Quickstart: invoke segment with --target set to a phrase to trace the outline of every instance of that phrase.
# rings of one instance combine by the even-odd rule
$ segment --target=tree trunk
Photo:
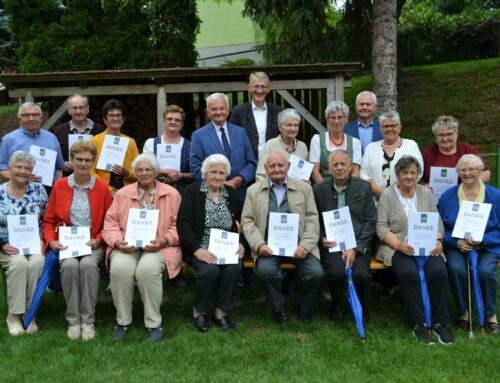
[[[373,36],[372,59],[373,91],[377,95],[379,111],[396,110],[397,106],[397,0],[374,0],[373,5]]]

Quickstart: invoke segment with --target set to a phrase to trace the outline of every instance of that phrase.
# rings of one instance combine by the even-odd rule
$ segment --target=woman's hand
[[[330,241],[325,238],[327,237],[324,237],[321,239],[322,245],[325,248],[331,248],[336,246],[337,245],[336,241]]]
[[[119,176],[121,176],[125,178],[129,177],[129,170],[126,168],[116,164],[112,166],[111,171],[115,174]]]
[[[415,252],[412,246],[406,243],[400,241],[398,245],[396,250],[404,254],[410,256],[412,256],[416,253]]]
[[[92,239],[86,243],[87,245],[91,247],[92,250],[95,250],[101,246],[102,242],[100,239]]]
[[[6,254],[9,255],[15,255],[19,254],[19,249],[7,243],[8,244],[4,244],[1,250]]]
[[[475,245],[473,245],[467,241],[462,239],[459,239],[457,243],[459,250],[463,252],[468,252],[472,250],[474,246]]]
[[[136,250],[135,246],[131,245],[126,245],[129,243],[122,240],[116,240],[114,244],[114,248],[124,253],[130,253],[135,250]]]
[[[443,246],[442,242],[438,240],[436,244],[436,247],[432,250],[431,251],[430,255],[433,256],[437,256],[441,255],[441,254],[443,250]]]
[[[240,243],[238,247],[238,249],[236,253],[237,254],[239,259],[242,259],[244,257],[245,251],[244,246]]]
[[[158,238],[149,242],[151,243],[144,246],[144,250],[150,252],[157,252],[161,250],[163,248],[167,247],[167,243],[165,238]]]
[[[200,248],[194,252],[194,254],[198,260],[199,260],[208,264],[216,264],[217,262],[217,257],[212,253],[208,250],[203,248]]]
[[[68,247],[63,245],[58,241],[52,241],[49,243],[49,247],[54,251],[57,252],[61,250],[64,250]]]

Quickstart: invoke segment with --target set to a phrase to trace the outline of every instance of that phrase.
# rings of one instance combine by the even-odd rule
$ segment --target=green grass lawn
[[[97,308],[97,338],[91,342],[71,341],[65,336],[66,326],[64,318],[65,305],[63,296],[47,293],[40,308],[38,320],[41,330],[38,335],[13,338],[9,336],[3,320],[0,326],[0,382],[213,382],[469,382],[498,382],[500,378],[498,363],[500,356],[500,337],[488,335],[480,336],[476,328],[476,337],[470,341],[465,334],[454,331],[456,343],[450,346],[420,344],[411,335],[399,293],[386,302],[379,298],[379,289],[374,284],[370,323],[365,328],[367,338],[364,345],[358,338],[351,316],[341,325],[336,325],[326,319],[329,302],[323,298],[319,298],[314,323],[305,326],[294,315],[289,325],[280,327],[271,320],[260,283],[255,280],[252,296],[235,297],[232,317],[238,329],[234,334],[223,333],[213,326],[206,335],[196,332],[190,320],[194,281],[192,272],[187,270],[188,288],[166,287],[162,309],[166,338],[159,344],[149,344],[142,322],[142,308],[138,295],[135,300],[134,326],[123,343],[113,343],[110,338],[114,323],[115,313],[111,298],[101,292]]]

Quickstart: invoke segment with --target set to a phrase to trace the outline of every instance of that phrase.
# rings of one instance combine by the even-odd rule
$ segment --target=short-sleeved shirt
[[[424,162],[424,170],[422,179],[424,183],[429,183],[430,171],[430,167],[447,167],[454,168],[461,157],[466,154],[472,154],[480,156],[486,170],[490,170],[484,160],[480,155],[480,152],[472,145],[458,141],[456,151],[453,155],[446,155],[440,152],[438,145],[434,144],[424,150],[422,154]]]
[[[320,163],[321,155],[320,141],[319,134],[316,134],[312,137],[311,142],[309,156],[309,161],[315,163]],[[362,155],[361,147],[361,143],[359,139],[352,137],[353,147],[353,154],[352,163],[356,164],[361,165]],[[348,135],[344,134],[344,143],[342,147],[335,147],[329,145],[330,139],[329,141],[328,131],[320,134],[325,134],[325,142],[328,143],[326,147],[329,152],[332,152],[339,149],[347,150],[347,136]]]

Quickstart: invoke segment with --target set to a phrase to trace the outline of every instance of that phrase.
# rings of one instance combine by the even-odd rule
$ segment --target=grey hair
[[[292,118],[296,120],[297,120],[299,124],[301,121],[301,117],[300,115],[295,109],[291,108],[286,108],[279,113],[277,119],[279,127],[280,126],[284,123],[287,118]]]
[[[17,150],[19,151],[14,151],[9,158],[9,159],[8,163],[9,167],[14,165],[16,163],[26,161],[30,163],[32,168],[34,168],[36,164],[36,160],[34,156],[29,153],[23,151]]]
[[[462,167],[465,163],[470,162],[474,162],[476,166],[480,171],[484,171],[484,164],[480,157],[474,154],[464,154],[458,161],[456,165],[456,169],[458,173],[459,170],[461,166]]]
[[[33,102],[25,102],[19,106],[18,113],[18,117],[21,117],[21,115],[24,111],[26,109],[32,108],[36,108],[39,113],[41,114],[43,113],[42,110],[39,105]]]
[[[343,149],[335,149],[334,151],[330,153],[329,158],[328,164],[329,163],[330,163],[333,157],[341,154],[347,156],[349,163],[351,163],[351,158],[350,160],[349,152]]]
[[[332,113],[339,111],[342,111],[344,116],[348,118],[349,112],[349,108],[347,104],[340,100],[334,100],[327,105],[325,111],[325,120]]]
[[[229,100],[227,96],[223,93],[211,93],[206,99],[206,101],[207,107],[209,103],[214,101],[220,98],[222,98],[225,100],[227,108],[228,106],[229,108]]]
[[[377,105],[377,99],[376,94],[370,91],[361,91],[356,97],[355,103],[356,105],[358,104],[361,97],[367,95],[371,97],[374,104]]]
[[[83,99],[84,99],[85,105],[88,106],[89,106],[89,101],[87,96],[85,96],[78,94],[74,94],[70,96],[69,96],[67,100],[68,105],[68,109],[73,99],[79,97]]]
[[[267,168],[267,163],[270,156],[276,154],[283,156],[282,158],[287,160],[287,162],[289,162],[289,158],[286,153],[282,150],[276,150],[272,152],[266,154],[263,159],[264,163],[264,164]]]
[[[229,161],[226,156],[225,156],[221,154],[213,154],[207,157],[206,157],[202,164],[201,169],[201,171],[202,179],[205,180],[205,174],[209,169],[211,167],[215,165],[220,165],[220,164],[224,165],[228,177],[231,171],[231,166]]]
[[[442,129],[451,129],[456,133],[458,133],[459,129],[459,121],[455,118],[452,116],[441,115],[443,116],[439,116],[432,126],[432,132],[435,136],[437,134],[437,130]]]
[[[152,154],[148,153],[145,153],[138,155],[133,161],[131,165],[132,170],[135,172],[139,162],[144,161],[149,162],[149,163],[155,171],[156,174],[158,174],[160,170],[160,167],[156,157]]]
[[[380,124],[387,118],[395,121],[399,124],[401,124],[400,116],[398,112],[394,110],[390,110],[383,113],[379,116],[379,120]]]
[[[394,172],[395,170],[396,177],[403,170],[404,170],[413,166],[417,167],[417,173],[418,175],[422,174],[422,168],[419,162],[415,157],[408,155],[403,155],[398,161],[395,165]]]
[[[270,81],[269,76],[265,73],[261,71],[255,71],[257,72],[252,72],[249,77],[249,84],[252,83],[253,80],[257,78],[260,79],[267,81],[269,83]]]

